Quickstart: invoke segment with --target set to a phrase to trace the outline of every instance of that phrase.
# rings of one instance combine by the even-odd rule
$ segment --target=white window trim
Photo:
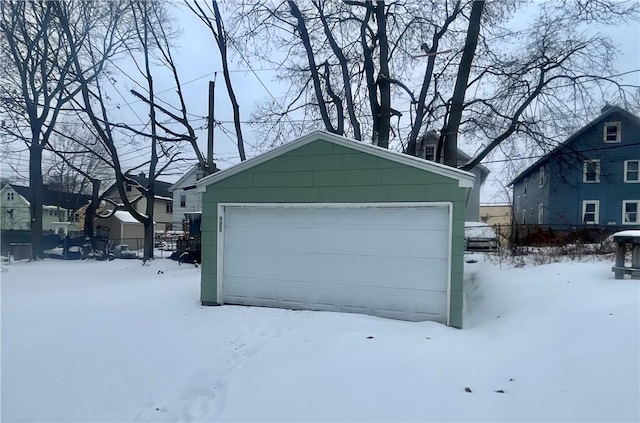
[[[606,143],[617,143],[621,142],[621,122],[606,122],[604,123],[603,132],[603,141]],[[617,127],[616,136],[616,140],[607,140],[607,128],[611,126],[613,126]]]
[[[538,207],[538,224],[543,224],[544,222],[543,223],[544,208],[543,203],[540,203]]]
[[[635,225],[640,224],[640,200],[623,200],[622,205],[622,224],[625,225]],[[636,220],[635,222],[626,222],[625,218],[626,208],[626,204],[628,204],[629,203],[637,203]]]
[[[627,183],[640,183],[640,160],[628,160],[624,161],[624,182]],[[629,162],[634,162],[638,163],[638,179],[636,180],[630,180],[627,178],[628,170],[628,163],[631,163]]]
[[[584,161],[583,162],[583,183],[599,183],[600,181],[600,173],[601,175],[600,166],[600,160],[598,159],[588,159]],[[587,166],[591,163],[595,163],[596,165],[596,180],[592,181],[588,181],[587,178]]]
[[[581,220],[583,224],[595,225],[599,224],[599,200],[583,200],[582,207],[582,209]],[[584,220],[586,209],[587,204],[595,204],[594,221],[592,222],[585,222]]]
[[[541,166],[539,172],[539,187],[544,187],[545,183],[546,174],[545,173],[545,167],[543,166]]]

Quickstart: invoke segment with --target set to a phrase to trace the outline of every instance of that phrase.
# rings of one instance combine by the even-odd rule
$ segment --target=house
[[[612,230],[619,228],[631,229],[640,227],[640,119],[622,108],[608,105],[603,108],[600,115],[521,173],[512,181],[515,219],[517,224],[538,224],[557,229],[581,227],[605,227]]]
[[[501,225],[508,226],[512,224],[512,204],[498,203],[500,204],[480,204],[480,219],[481,221],[490,225]]]
[[[173,203],[173,230],[184,230],[185,213],[196,213],[202,211],[202,193],[197,191],[195,185],[197,181],[203,178],[207,174],[202,169],[200,164],[196,164],[189,169],[182,177],[169,187],[169,191],[172,193]]]
[[[203,305],[233,304],[360,313],[415,321],[430,320],[462,327],[465,207],[474,184],[474,175],[448,166],[384,149],[323,131],[317,131],[198,181],[196,185],[203,194],[201,300]]]
[[[69,230],[81,231],[77,211],[92,200],[89,195],[69,193],[50,189],[45,186],[40,194],[43,206],[43,232],[57,232],[60,227],[59,222],[71,222]],[[31,230],[31,216],[30,207],[32,195],[30,187],[13,184],[6,184],[0,192],[1,198],[0,204],[1,224],[1,230],[20,230],[27,231]]]
[[[173,202],[172,193],[168,190],[172,184],[155,179],[154,213],[153,218],[156,223],[159,230],[165,231],[172,230],[173,224]],[[140,190],[133,184],[127,184],[125,190],[127,198],[131,201],[142,195]],[[105,197],[117,202],[122,202],[115,183],[105,191]],[[148,186],[149,180],[144,173],[134,175],[126,175],[142,187]],[[146,198],[142,197],[139,200],[134,202],[135,209],[142,214],[146,214]]]
[[[490,172],[488,168],[479,164],[469,171],[475,175],[474,187],[471,192],[465,215],[465,220],[472,222],[480,222],[480,195],[481,187],[484,183]],[[416,149],[418,157],[428,160],[434,161],[436,157],[437,146],[439,139],[439,134],[431,129],[422,135],[417,141]],[[457,153],[457,163],[459,167],[473,158],[458,148]]]
[[[498,235],[500,246],[508,246],[511,235],[512,219],[512,204],[503,204],[480,204],[480,220],[485,223],[493,227],[494,230]]]

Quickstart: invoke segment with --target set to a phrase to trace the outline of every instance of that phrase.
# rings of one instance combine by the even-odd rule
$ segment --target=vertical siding
[[[201,301],[215,302],[217,298],[216,286],[217,248],[217,203],[240,202],[307,203],[322,202],[350,203],[367,202],[453,202],[453,235],[451,312],[450,325],[461,328],[462,322],[463,245],[465,209],[469,188],[459,188],[457,181],[440,175],[434,174],[324,141],[315,141],[208,186],[203,198],[203,253],[201,295]]]

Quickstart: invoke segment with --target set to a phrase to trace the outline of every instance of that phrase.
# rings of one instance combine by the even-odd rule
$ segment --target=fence
[[[9,253],[11,243],[12,244],[23,244],[31,242],[31,232],[22,230],[3,230],[0,235],[0,245],[1,243],[0,251],[3,256],[7,256]]]
[[[618,226],[584,226],[578,227],[570,225],[555,225],[519,224],[513,225],[497,224],[493,226],[499,241],[500,248],[509,251],[515,255],[526,252],[530,248],[552,248],[564,254],[569,253],[611,253],[613,247],[608,238],[614,233],[626,229]]]

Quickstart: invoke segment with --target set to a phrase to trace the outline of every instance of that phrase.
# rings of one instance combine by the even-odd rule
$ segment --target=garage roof
[[[324,131],[314,131],[314,132],[283,145],[258,156],[206,177],[197,182],[198,191],[204,191],[208,185],[217,182],[281,155],[318,140],[329,142],[348,148],[376,156],[409,166],[457,180],[460,187],[473,187],[475,177],[473,173],[457,169],[449,166],[393,151]]]

